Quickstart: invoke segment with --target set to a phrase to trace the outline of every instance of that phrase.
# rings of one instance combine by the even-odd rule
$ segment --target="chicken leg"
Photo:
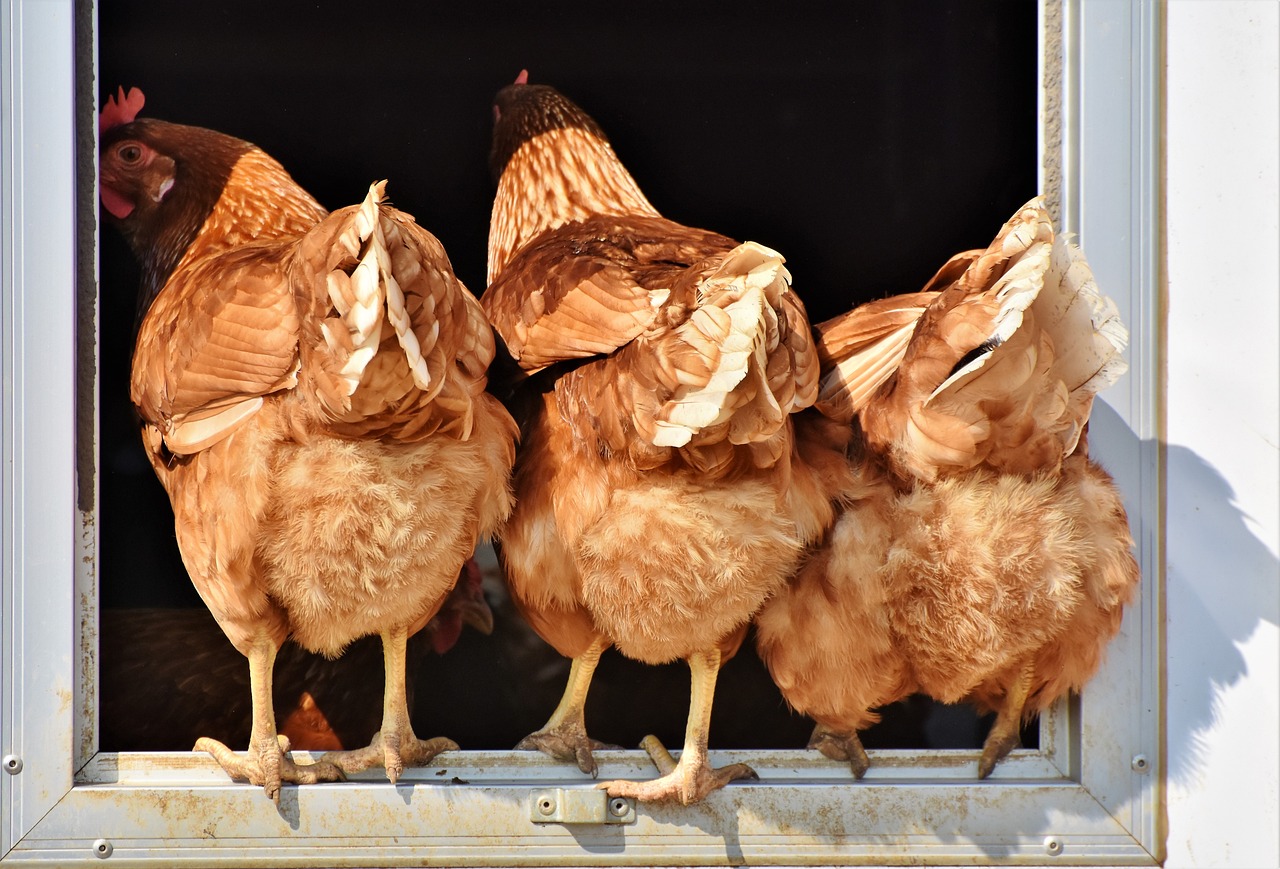
[[[539,750],[561,761],[575,762],[581,771],[595,777],[598,771],[593,752],[610,746],[588,737],[585,727],[585,703],[589,687],[598,662],[609,643],[598,636],[584,653],[572,659],[567,685],[560,701],[547,723],[539,730],[525,737],[516,746],[516,750]]]
[[[848,761],[855,779],[862,779],[869,766],[869,758],[855,729],[844,735],[819,723],[813,731],[807,747],[817,750],[827,757],[839,761]]]
[[[413,732],[407,707],[405,673],[408,627],[401,626],[382,633],[385,673],[384,708],[381,728],[366,748],[326,753],[321,760],[331,762],[345,773],[358,772],[374,766],[383,766],[390,781],[395,784],[407,766],[423,766],[443,751],[457,750],[459,745],[447,738],[419,739]]]
[[[262,786],[266,795],[278,804],[282,782],[303,784],[344,780],[343,770],[324,759],[310,764],[297,764],[288,757],[289,740],[277,733],[272,700],[272,675],[278,645],[268,637],[262,635],[253,642],[247,654],[249,664],[252,708],[252,728],[247,756],[242,757],[221,742],[207,737],[198,738],[193,750],[209,752],[232,779],[247,779],[251,784]]]
[[[979,764],[979,779],[986,779],[998,763],[1014,748],[1020,746],[1023,711],[1030,691],[1034,666],[1034,661],[1027,661],[1010,685],[993,725],[985,741]]]
[[[691,670],[691,695],[684,747],[678,764],[656,737],[648,736],[641,743],[662,774],[660,778],[645,782],[618,780],[600,784],[611,796],[629,797],[643,801],[677,801],[685,805],[694,803],[733,780],[758,777],[748,765],[739,763],[718,769],[710,767],[707,751],[708,734],[714,691],[722,656],[719,648],[695,653],[687,659]]]

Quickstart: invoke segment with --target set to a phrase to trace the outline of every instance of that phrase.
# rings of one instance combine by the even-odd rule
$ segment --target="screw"
[[[113,846],[107,839],[99,838],[93,844],[93,852],[95,856],[101,859],[105,859],[111,856],[113,852]]]
[[[1150,764],[1145,755],[1139,754],[1133,757],[1131,761],[1131,768],[1137,773],[1144,774],[1150,771]]]
[[[15,755],[11,754],[5,756],[0,763],[6,773],[11,775],[15,775],[21,772],[23,768],[23,762],[21,758]]]
[[[609,804],[609,810],[612,815],[619,818],[624,817],[630,812],[630,806],[626,799],[618,797],[611,800]]]
[[[554,813],[556,806],[555,802],[550,796],[542,796],[538,802],[538,809],[541,814],[548,816],[552,815]]]
[[[1051,856],[1057,856],[1062,853],[1063,846],[1060,840],[1053,836],[1045,837],[1044,844],[1045,852]]]

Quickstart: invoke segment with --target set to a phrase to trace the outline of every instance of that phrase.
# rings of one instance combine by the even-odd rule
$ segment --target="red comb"
[[[528,69],[522,69],[516,78],[514,83],[523,85],[528,83]]]
[[[100,116],[99,130],[101,134],[115,127],[132,122],[144,106],[145,100],[143,92],[138,88],[132,88],[126,93],[123,87],[119,87],[118,97],[109,96]]]

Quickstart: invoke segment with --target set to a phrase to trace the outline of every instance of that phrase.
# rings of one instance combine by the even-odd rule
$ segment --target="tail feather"
[[[815,405],[825,416],[849,424],[877,391],[898,369],[921,316],[938,294],[935,290],[872,301],[816,326],[817,346],[822,372],[820,388]]]
[[[407,440],[421,439],[437,431],[450,431],[465,439],[472,429],[473,399],[484,389],[485,373],[494,353],[492,333],[477,302],[455,278],[441,244],[409,217],[385,203],[385,181],[372,184],[362,204],[335,212],[308,234],[299,248],[295,293],[316,318],[304,320],[303,371],[311,394],[338,430],[354,435],[385,435]]]
[[[1083,254],[1066,238],[1055,236],[1042,200],[1034,199],[1018,212],[983,254],[957,257],[949,277],[967,261],[964,271],[943,288],[938,278],[930,283],[941,290],[919,320],[898,367],[885,386],[866,399],[860,416],[869,445],[886,453],[901,475],[925,480],[985,464],[1005,472],[1032,472],[1055,467],[1075,450],[1091,409],[1093,396],[1126,370],[1122,354],[1127,337],[1114,303],[1100,293]],[[860,359],[872,373],[863,379],[874,382],[888,354]]]
[[[697,291],[699,306],[672,334],[672,340],[683,348],[670,354],[673,359],[691,355],[701,364],[689,365],[680,385],[654,412],[651,424],[639,419],[639,427],[656,447],[683,447],[713,427],[725,426],[731,443],[743,444],[769,440],[781,429],[787,416],[800,402],[811,403],[816,392],[816,356],[810,343],[795,340],[785,300],[789,293],[790,275],[780,254],[756,243],[746,242],[727,254],[715,272],[703,280]]]

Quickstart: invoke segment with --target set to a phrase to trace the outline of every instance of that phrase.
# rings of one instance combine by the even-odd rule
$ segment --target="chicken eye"
[[[119,157],[123,162],[132,164],[141,160],[142,156],[142,149],[140,145],[130,143],[122,145],[117,152]]]

